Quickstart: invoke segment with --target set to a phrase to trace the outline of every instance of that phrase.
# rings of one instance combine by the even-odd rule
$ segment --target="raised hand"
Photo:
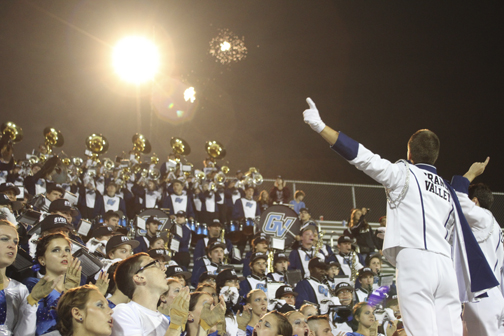
[[[224,321],[224,317],[226,306],[222,295],[218,304],[212,310],[210,302],[206,302],[203,307],[201,314],[201,318],[200,323],[201,327],[206,331],[220,322]]]
[[[243,310],[242,314],[237,314],[236,317],[239,329],[242,330],[246,331],[246,328],[250,321],[251,321],[252,315],[250,309],[251,308],[247,305],[246,305]]]
[[[67,269],[65,276],[64,285],[64,290],[66,291],[75,287],[79,286],[81,278],[81,273],[82,269],[80,260],[78,258],[74,258],[70,265]]]
[[[105,296],[107,291],[110,279],[109,280],[109,275],[107,272],[101,271],[95,284],[99,291],[103,296]]]
[[[27,298],[29,304],[33,306],[35,304],[40,300],[48,296],[60,281],[63,275],[58,276],[55,280],[47,281],[47,276],[41,279],[33,288],[31,292]]]
[[[303,116],[305,123],[309,124],[309,125],[312,129],[318,133],[322,132],[326,125],[325,124],[321,119],[319,113],[319,112],[311,98],[307,98],[306,101],[309,105],[309,109],[307,109],[303,112]]]
[[[189,310],[189,301],[190,297],[189,294],[189,287],[184,287],[178,294],[174,299],[171,305],[169,313],[170,318],[171,322],[169,328],[174,329],[182,328],[182,330],[185,330],[185,324],[186,326]]]
[[[471,182],[477,177],[483,173],[490,160],[490,156],[489,158],[488,156],[484,162],[474,162],[464,176],[465,177]]]

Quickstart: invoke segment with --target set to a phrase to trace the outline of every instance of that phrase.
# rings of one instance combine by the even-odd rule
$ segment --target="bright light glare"
[[[184,91],[184,97],[185,101],[191,101],[189,102],[194,103],[195,99],[196,99],[195,95],[196,93],[194,87],[190,87]]]
[[[226,51],[230,50],[231,46],[231,44],[227,41],[225,41],[220,44],[221,50],[222,51]]]
[[[117,74],[125,81],[138,84],[152,79],[158,71],[160,59],[157,47],[150,41],[144,37],[136,36],[131,36],[122,39],[118,42],[113,51],[112,59],[113,61],[113,66]]]

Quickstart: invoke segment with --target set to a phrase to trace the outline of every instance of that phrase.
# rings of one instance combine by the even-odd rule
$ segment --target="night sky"
[[[330,150],[325,142],[303,122],[302,115],[308,95],[315,101],[325,123],[351,136],[376,153],[392,161],[405,158],[407,140],[417,129],[428,128],[437,133],[441,141],[441,153],[437,164],[440,175],[463,174],[473,161],[483,161],[488,154],[491,160],[486,172],[479,180],[488,183],[494,191],[504,191],[504,180],[500,175],[504,162],[501,146],[503,138],[504,12],[501,2],[369,1],[284,1],[280,0],[230,1],[166,1],[110,1],[32,0],[34,1],[0,1],[0,122],[13,121],[23,128],[26,138],[15,146],[16,156],[21,156],[43,142],[42,129],[47,126],[58,128],[65,137],[64,151],[73,156],[83,156],[85,138],[92,133],[102,133],[110,141],[109,158],[131,149],[131,138],[136,131],[144,133],[162,159],[171,151],[169,140],[172,136],[184,138],[193,148],[188,160],[199,167],[205,156],[204,142],[217,139],[225,146],[231,171],[256,166],[266,178],[281,174],[287,179],[356,183],[375,183]],[[165,93],[184,114],[176,122],[150,113],[149,84],[140,87],[141,125],[137,122],[136,88],[125,84],[113,73],[110,58],[112,47],[121,38],[132,33],[154,37],[162,52],[163,66],[154,83],[178,83]],[[219,29],[228,29],[244,40],[248,53],[245,59],[228,65],[219,64],[209,53],[209,41],[219,34]],[[191,110],[177,95],[178,89],[194,85],[198,97]],[[158,105],[166,109],[167,99]]]

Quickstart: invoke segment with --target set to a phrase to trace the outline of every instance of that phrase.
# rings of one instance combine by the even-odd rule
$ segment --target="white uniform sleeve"
[[[35,335],[36,329],[36,319],[37,305],[33,305],[28,304],[27,299],[29,292],[25,285],[19,284],[19,296],[20,300],[19,304],[18,321],[13,331],[13,335],[24,335],[28,336]]]
[[[467,194],[456,191],[462,210],[467,221],[478,243],[488,237],[491,232],[493,228],[494,221],[491,212],[483,208],[479,207],[471,200],[469,198]]]
[[[382,158],[378,155],[373,153],[362,145],[340,132],[337,141],[331,148],[341,155],[357,168],[365,173],[379,183],[391,190],[397,189],[405,185],[407,171],[404,164],[394,164],[387,160]]]

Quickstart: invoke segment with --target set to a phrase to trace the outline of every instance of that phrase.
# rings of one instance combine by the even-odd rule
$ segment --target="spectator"
[[[280,175],[278,175],[274,184],[274,187],[270,190],[269,197],[270,201],[270,205],[275,204],[286,204],[289,202],[291,194],[289,189],[286,185],[286,183],[282,178]]]
[[[259,195],[259,199],[258,197],[257,203],[259,207],[261,212],[264,212],[269,207],[270,203],[269,198],[269,194],[267,190],[262,190]]]
[[[347,231],[345,229],[345,233],[354,237],[359,248],[359,261],[363,266],[366,260],[369,256],[375,252],[376,246],[374,240],[374,235],[365,217],[367,213],[368,209],[366,208],[360,209],[352,209]]]
[[[291,200],[290,203],[293,207],[293,209],[299,216],[300,209],[305,208],[307,207],[303,201],[305,194],[302,190],[297,190],[294,195],[294,200]]]

